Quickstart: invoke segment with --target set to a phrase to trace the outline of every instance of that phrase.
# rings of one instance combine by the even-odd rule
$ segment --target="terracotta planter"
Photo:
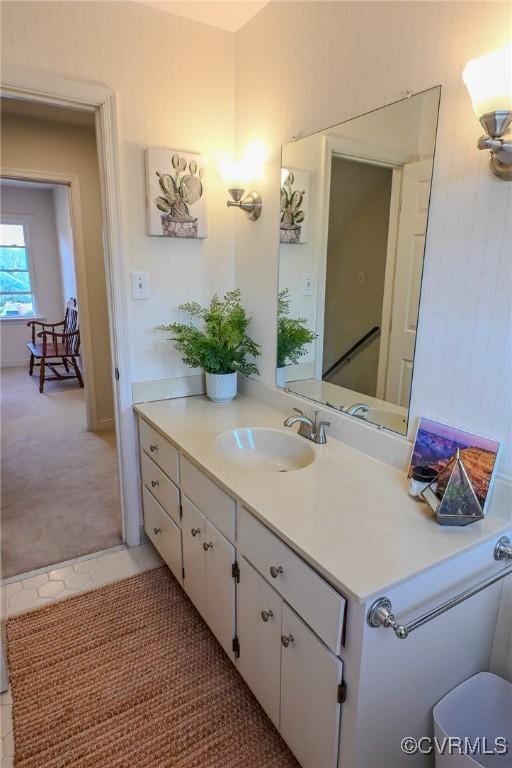
[[[301,226],[296,225],[291,227],[282,226],[280,229],[280,242],[290,244],[300,244]]]
[[[237,396],[237,372],[228,374],[214,374],[206,373],[206,390],[208,398],[214,402],[222,403],[231,401]]]
[[[198,238],[198,219],[190,217],[186,219],[174,217],[170,214],[162,214],[161,218],[163,235],[167,237],[190,238]]]

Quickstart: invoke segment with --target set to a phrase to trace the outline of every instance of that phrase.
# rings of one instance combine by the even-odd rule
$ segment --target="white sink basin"
[[[215,439],[216,448],[222,456],[233,464],[245,470],[265,472],[285,472],[297,470],[306,467],[315,460],[315,451],[304,438],[278,430],[266,428],[242,428],[220,434]]]

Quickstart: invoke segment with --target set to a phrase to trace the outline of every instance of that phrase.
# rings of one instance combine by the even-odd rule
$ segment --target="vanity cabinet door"
[[[232,574],[232,567],[235,560],[235,549],[190,501],[187,497],[182,496],[183,506],[182,531],[183,545],[184,589],[226,652],[232,657],[233,651],[233,639],[235,635],[235,581]]]
[[[233,651],[233,639],[235,635],[235,581],[232,574],[232,567],[235,560],[235,549],[216,528],[206,520],[204,541],[203,539],[202,546],[205,563],[206,591],[207,601],[205,618],[212,631],[226,652],[232,657]]]
[[[281,686],[281,705],[280,732],[303,768],[336,768],[338,760],[338,749],[340,722],[340,705],[338,701],[338,692],[342,677],[342,661],[333,654],[328,649],[287,605],[283,603],[282,616]]]
[[[146,533],[178,581],[182,584],[182,554],[181,531],[175,524],[159,503],[146,488],[143,488],[144,522],[144,526]]]
[[[206,560],[203,545],[205,538],[207,521],[204,517],[184,495],[182,501],[183,508],[182,527],[183,557],[184,578],[183,585],[187,594],[204,619],[208,622],[207,613],[207,603]]]
[[[240,580],[237,586],[237,632],[240,645],[240,655],[237,667],[263,708],[276,727],[279,728],[281,645],[281,615],[282,599],[251,566],[242,556],[239,563]]]

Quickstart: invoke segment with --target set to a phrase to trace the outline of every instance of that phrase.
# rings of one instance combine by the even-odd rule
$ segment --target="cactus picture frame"
[[[208,233],[206,175],[202,155],[178,150],[153,147],[147,147],[146,153],[147,211],[149,236],[204,239]]]
[[[308,218],[309,172],[293,168],[282,168],[281,173],[280,218],[280,243],[292,245],[307,243]]]

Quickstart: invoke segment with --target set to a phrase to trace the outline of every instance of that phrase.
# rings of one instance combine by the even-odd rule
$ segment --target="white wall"
[[[73,236],[70,208],[69,188],[65,185],[58,185],[53,189],[53,194],[55,217],[55,222],[59,248],[59,254],[62,288],[62,297],[65,306],[70,298],[77,298],[77,292],[75,268]]]
[[[225,208],[226,191],[215,170],[217,152],[232,150],[234,123],[234,39],[233,34],[134,3],[120,2],[8,2],[2,6],[4,62],[24,69],[106,84],[116,92],[119,123],[123,242],[129,269],[150,271],[152,298],[148,301],[133,301],[129,307],[129,327],[125,330],[130,340],[132,379],[138,381],[174,377],[190,373],[163,334],[154,332],[154,325],[170,320],[177,305],[189,299],[207,300],[213,292],[233,287],[233,251],[231,223],[236,213]],[[209,197],[209,238],[201,241],[148,237],[146,232],[144,148],[149,145],[204,152],[210,162],[208,181]]]
[[[55,223],[52,190],[1,185],[1,206],[3,215],[13,214],[27,219],[29,232],[30,248],[34,285],[37,301],[37,314],[48,318],[48,322],[62,320],[64,310],[60,275],[58,243]],[[29,360],[29,353],[25,343],[30,340],[31,332],[26,325],[28,318],[21,320],[0,320],[1,346],[0,359],[2,367],[22,365]]]

